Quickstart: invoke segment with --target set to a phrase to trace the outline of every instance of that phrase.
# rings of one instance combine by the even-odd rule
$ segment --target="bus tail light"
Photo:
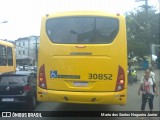
[[[125,74],[123,68],[120,66],[119,65],[118,72],[117,81],[115,91],[120,91],[124,89],[125,83]]]
[[[47,89],[46,81],[45,72],[45,68],[44,64],[40,67],[39,72],[39,76],[38,80],[39,82],[38,83],[39,87],[44,88],[42,89]]]

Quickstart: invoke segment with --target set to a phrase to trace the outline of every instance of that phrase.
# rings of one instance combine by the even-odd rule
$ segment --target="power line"
[[[157,3],[156,3],[154,8],[156,8],[159,2],[159,0],[157,0]]]

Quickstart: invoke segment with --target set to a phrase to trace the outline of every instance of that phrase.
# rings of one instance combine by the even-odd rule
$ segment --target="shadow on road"
[[[29,106],[22,104],[0,104],[0,110],[1,112],[6,111],[14,111],[12,112],[16,111],[20,112],[21,111],[34,111],[27,107]]]
[[[91,105],[85,104],[69,104],[65,103],[67,104],[64,103],[63,104],[59,104],[55,109],[54,107],[54,110],[59,111],[112,111],[112,107],[109,105],[96,105],[92,104],[94,105],[90,104]]]

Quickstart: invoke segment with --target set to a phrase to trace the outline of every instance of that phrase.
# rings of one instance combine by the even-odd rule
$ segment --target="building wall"
[[[27,65],[25,64],[30,65],[34,65],[38,62],[34,62],[38,60],[36,60],[36,54],[37,56],[36,51],[37,47],[36,49],[36,43],[39,43],[39,36],[28,36],[30,37],[19,38],[19,39],[15,41],[16,49],[16,54],[17,64],[20,65]]]
[[[19,59],[27,59],[28,57],[28,47],[29,39],[27,38],[19,38],[21,39],[16,40],[16,58]]]

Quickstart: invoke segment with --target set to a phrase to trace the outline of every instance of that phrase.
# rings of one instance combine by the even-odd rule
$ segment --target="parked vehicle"
[[[30,70],[31,69],[29,65],[25,65],[24,64],[23,69],[28,70]]]
[[[137,82],[138,80],[137,76],[137,72],[134,67],[131,66],[129,69],[128,74],[128,83],[132,85],[132,84]]]
[[[36,72],[37,74],[37,66],[32,66],[31,65],[30,70]]]
[[[20,71],[23,70],[23,66],[17,66],[16,69],[16,71]]]
[[[10,73],[2,74],[0,77],[0,103],[2,104],[15,103],[22,104],[20,103],[27,105],[28,108],[33,109],[35,108],[37,103],[36,94],[36,74],[32,72],[26,71],[18,71],[14,73]]]
[[[24,65],[22,66],[18,66],[16,67],[16,71],[30,71],[38,73],[37,72],[37,66],[34,66]]]

